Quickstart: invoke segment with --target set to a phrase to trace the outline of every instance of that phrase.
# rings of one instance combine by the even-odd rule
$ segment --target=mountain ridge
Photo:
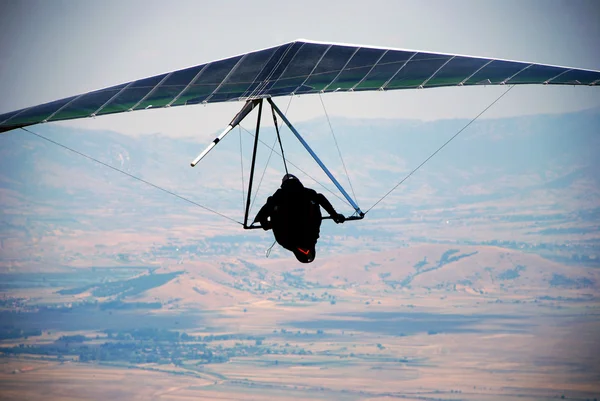
[[[600,163],[595,150],[599,148],[600,111],[595,109],[581,113],[478,121],[368,214],[366,220],[339,225],[323,223],[319,252],[325,255],[373,251],[427,241],[476,243],[515,242],[535,250],[542,243],[561,245],[560,257],[571,258],[570,252],[591,258],[599,248],[597,207],[600,194],[597,171]],[[39,260],[64,260],[79,265],[107,261],[123,252],[144,260],[176,256],[175,248],[189,247],[202,257],[240,253],[238,257],[259,256],[268,246],[270,233],[240,231],[235,224],[140,183],[32,136],[5,134],[0,152],[0,186],[3,210],[0,237],[4,244],[0,264]],[[194,169],[187,165],[204,144],[152,135],[144,139],[100,131],[81,136],[81,130],[43,124],[39,129],[53,140],[240,221],[244,205],[242,183],[247,184],[249,156],[253,137],[243,131],[233,132]],[[463,123],[437,121],[418,124],[389,137],[389,143],[380,143],[386,133],[373,127],[367,131],[334,126],[360,205],[366,210],[443,142],[440,132],[452,132]],[[283,132],[287,159],[295,161],[325,185],[325,189],[298,172],[303,182],[327,195],[341,213],[351,211],[303,149],[289,141],[289,132]],[[283,166],[276,156],[266,165],[271,150],[261,145],[254,189],[257,193],[250,218],[267,196],[278,187]],[[345,186],[344,172],[324,119],[318,128],[298,124],[300,131],[312,132],[314,148]],[[264,141],[270,145],[276,137],[266,128]],[[63,243],[64,251],[40,244]],[[558,252],[548,245],[546,255]],[[244,158],[240,159],[240,134]],[[246,179],[239,179],[242,165]]]

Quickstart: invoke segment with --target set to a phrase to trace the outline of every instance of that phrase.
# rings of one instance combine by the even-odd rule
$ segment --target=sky
[[[0,113],[6,112],[166,72],[284,43],[298,38],[509,59],[600,70],[600,2],[596,0],[471,0],[367,1],[309,0],[296,2],[256,0],[252,1],[225,1],[85,0],[0,0]],[[323,97],[328,114],[334,117],[443,119],[448,118],[472,118],[498,97],[505,87],[477,87],[361,93],[331,94]],[[79,127],[110,130],[133,135],[148,133],[211,139],[217,129],[225,127],[243,104],[229,103],[154,110],[59,123]],[[597,87],[538,87],[517,87],[482,118],[493,118],[528,114],[559,113],[600,107],[600,92]],[[289,113],[293,122],[325,116],[317,95],[293,97]],[[278,102],[287,106],[287,99]]]

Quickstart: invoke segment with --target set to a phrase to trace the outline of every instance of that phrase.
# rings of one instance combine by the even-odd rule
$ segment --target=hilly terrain
[[[582,260],[589,265],[597,263],[600,218],[598,164],[600,110],[572,114],[524,117],[478,121],[381,202],[361,222],[335,226],[329,221],[323,224],[320,253],[332,255],[381,250],[416,242],[483,243],[533,251],[563,260]],[[23,131],[14,131],[2,136],[0,186],[2,197],[1,268],[27,260],[84,265],[105,264],[125,253],[130,263],[160,257],[176,257],[175,249],[188,249],[197,257],[221,255],[256,257],[268,249],[270,234],[241,230],[237,224]],[[246,130],[232,133],[193,170],[188,164],[209,140],[181,140],[159,136],[129,137],[112,132],[82,131],[44,124],[35,131],[59,143],[218,212],[238,222],[243,219],[244,191],[247,181],[252,135]],[[332,121],[354,192],[363,210],[367,210],[466,122],[462,120],[427,122],[412,121],[340,120]],[[305,183],[327,195],[339,211],[349,214],[352,210],[288,131],[282,130],[287,159],[303,170],[290,167]],[[266,127],[259,151],[251,217],[279,184],[283,169],[280,156],[269,157],[275,134]],[[298,125],[299,129],[348,190],[349,186],[326,120],[317,120]],[[61,246],[51,246],[58,239]]]
[[[33,132],[104,163],[99,163],[18,129],[0,136],[0,390],[7,399],[64,399],[62,388],[72,389],[72,398],[103,398],[109,390],[113,399],[368,399],[372,400],[407,399],[592,399],[600,395],[598,354],[600,269],[599,109],[577,113],[477,121],[380,203],[381,197],[469,121],[364,120],[331,119],[340,153],[325,118],[297,124],[310,144],[367,213],[365,220],[340,224],[324,221],[314,263],[303,265],[274,243],[271,232],[241,229],[253,136],[251,127],[233,131],[193,170],[188,164],[214,137],[174,139],[157,134],[134,137],[113,132],[80,130],[54,125],[33,126]],[[339,211],[349,214],[351,209],[287,130],[281,132],[289,168],[307,185],[324,193]],[[280,183],[283,167],[272,127],[266,126],[261,136],[251,217]]]

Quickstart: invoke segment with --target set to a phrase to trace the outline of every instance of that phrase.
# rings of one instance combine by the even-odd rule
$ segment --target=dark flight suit
[[[257,214],[255,221],[259,221],[264,230],[272,229],[276,240],[281,246],[293,252],[298,260],[304,263],[309,263],[313,261],[315,256],[315,247],[320,234],[321,216],[320,205],[333,217],[336,223],[344,222],[344,216],[337,213],[326,197],[310,188],[305,188],[297,178],[286,179],[286,175],[280,189],[268,198],[266,203]]]

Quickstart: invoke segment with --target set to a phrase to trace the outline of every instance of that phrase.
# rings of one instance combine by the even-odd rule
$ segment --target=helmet
[[[292,174],[285,174],[282,179],[282,184],[287,181],[290,180],[298,180],[298,178]]]

